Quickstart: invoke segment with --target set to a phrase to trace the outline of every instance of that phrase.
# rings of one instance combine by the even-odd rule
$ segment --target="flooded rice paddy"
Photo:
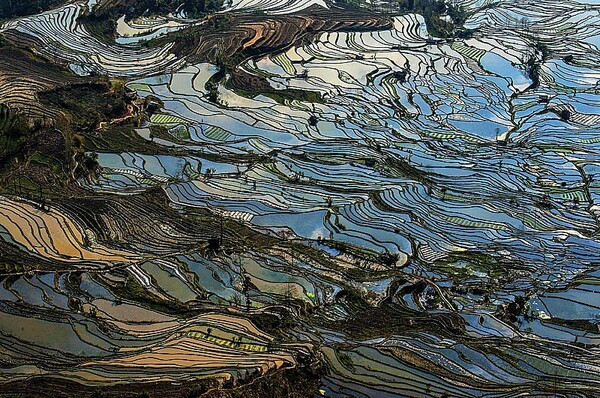
[[[84,4],[76,4],[4,25],[50,42],[46,48],[73,65],[134,77],[127,85],[141,97],[155,97],[165,105],[137,132],[146,140],[165,147],[164,154],[98,153],[101,176],[80,182],[94,192],[129,195],[160,186],[174,209],[209,209],[216,215],[301,243],[308,251],[258,250],[212,257],[183,252],[154,256],[89,243],[90,238],[57,209],[47,215],[0,197],[0,236],[32,255],[77,262],[85,270],[79,273],[24,275],[0,286],[0,347],[16,359],[17,366],[0,372],[0,382],[44,374],[91,383],[188,379],[194,377],[244,378],[243,372],[259,367],[262,372],[296,363],[291,353],[309,343],[317,346],[327,367],[317,397],[431,397],[596,396],[600,390],[600,290],[598,220],[600,213],[600,4],[593,1],[459,1],[470,14],[464,26],[475,31],[470,39],[433,38],[422,15],[394,16],[392,29],[354,32],[321,32],[313,39],[266,56],[248,58],[237,68],[266,79],[272,91],[247,94],[228,85],[229,75],[219,82],[217,101],[211,100],[205,85],[220,69],[208,63],[186,64],[164,49],[122,48],[195,22],[161,19],[121,23],[115,48],[95,41],[74,22]],[[311,311],[289,328],[295,342],[274,352],[271,337],[237,315],[177,317],[120,296],[111,287],[127,280],[170,302],[189,303],[201,298],[215,305],[226,305],[257,312],[276,304],[298,302]],[[376,305],[394,309],[385,322],[408,324],[401,333],[366,329],[363,333],[341,327],[365,311],[342,294],[352,289]],[[245,1],[228,4],[228,10],[261,9],[274,14],[296,12],[313,3]],[[382,264],[356,262],[344,251],[346,246],[359,247],[392,259]],[[271,94],[298,89],[319,94],[320,102]],[[48,358],[50,367],[31,364],[27,357]],[[115,261],[128,266],[105,273],[99,272]],[[150,127],[161,127],[167,134],[158,138],[149,135]],[[315,256],[324,256],[335,268],[325,266]]]

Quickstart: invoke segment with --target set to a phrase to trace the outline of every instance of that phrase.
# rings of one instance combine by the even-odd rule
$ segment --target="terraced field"
[[[4,23],[0,28],[0,32],[6,32],[9,36],[16,35],[15,40],[35,41],[35,46],[46,55],[67,64],[70,69],[76,73],[82,75],[93,73],[108,73],[122,75],[132,75],[162,71],[176,63],[176,57],[169,52],[170,46],[149,50],[134,48],[124,51],[116,45],[110,45],[102,42],[90,34],[85,27],[77,22],[82,13],[89,6],[84,2],[69,3],[58,9],[52,10],[33,16],[25,17]]]
[[[599,390],[600,301],[599,295],[600,139],[600,4],[594,0],[524,2],[463,0],[447,3],[446,11],[461,10],[465,26],[454,26],[455,37],[434,37],[430,17],[411,12],[396,12],[385,2],[360,3],[350,12],[329,1],[226,1],[220,14],[195,21],[177,13],[118,19],[115,42],[107,45],[76,22],[92,4],[77,1],[39,15],[7,21],[0,30],[14,43],[34,42],[36,50],[82,76],[92,72],[124,78],[131,97],[130,148],[115,139],[106,125],[84,133],[98,172],[73,178],[81,197],[57,199],[49,205],[13,194],[0,197],[0,250],[7,250],[0,296],[0,380],[10,393],[28,391],[28,383],[39,383],[44,391],[53,391],[53,380],[66,380],[90,395],[115,384],[128,386],[123,394],[164,395],[165,384],[175,396],[452,397],[595,397]],[[251,390],[270,376],[279,390]]]

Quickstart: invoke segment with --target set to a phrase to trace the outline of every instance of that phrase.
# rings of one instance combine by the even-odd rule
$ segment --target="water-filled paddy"
[[[122,37],[112,46],[106,46],[70,23],[54,24],[50,13],[9,23],[37,38],[50,31],[66,44],[45,43],[71,65],[87,64],[92,71],[134,76],[127,86],[141,98],[156,97],[165,107],[139,123],[138,134],[157,148],[151,155],[142,151],[98,152],[99,178],[79,181],[93,193],[129,194],[164,191],[164,207],[189,217],[213,217],[239,234],[238,245],[221,250],[154,249],[152,259],[121,248],[127,234],[105,237],[113,246],[92,243],[86,232],[58,208],[46,213],[1,198],[6,221],[0,229],[0,237],[27,255],[60,260],[95,271],[114,262],[117,268],[100,275],[89,273],[20,277],[0,287],[2,347],[16,341],[85,357],[104,357],[116,352],[132,352],[130,363],[124,356],[93,364],[87,377],[127,378],[129,365],[133,380],[147,380],[143,366],[157,366],[171,354],[182,368],[166,372],[175,380],[185,377],[186,368],[208,376],[232,367],[269,369],[291,362],[288,351],[255,358],[242,353],[263,350],[268,339],[235,320],[212,320],[189,314],[179,318],[159,301],[199,308],[232,308],[231,313],[256,315],[278,305],[298,317],[288,329],[290,342],[315,342],[328,365],[317,396],[488,396],[547,395],[556,386],[558,396],[593,396],[598,389],[599,299],[597,265],[600,261],[598,227],[600,185],[597,180],[600,130],[599,101],[598,2],[580,1],[530,3],[461,1],[469,15],[465,26],[474,29],[473,38],[448,40],[433,37],[422,15],[410,14],[394,17],[387,29],[318,33],[313,40],[304,40],[269,54],[248,57],[238,68],[261,81],[260,89],[236,88],[230,71],[218,82],[219,66],[203,61],[176,60],[168,47],[137,49],[135,43],[181,27],[156,21],[149,29],[121,26]],[[312,1],[229,2],[229,10],[263,10],[268,14],[286,13],[310,7]],[[193,232],[196,243],[221,246],[221,230]],[[183,239],[172,228],[156,222],[164,242]],[[19,306],[53,314],[54,318],[17,316]],[[81,11],[74,4],[56,11],[67,21],[74,21]],[[53,240],[59,229],[69,231],[59,245]],[[116,56],[122,48],[132,48],[124,60]],[[30,368],[14,368],[14,374],[26,374]],[[262,239],[258,248],[251,247],[251,238]],[[80,48],[79,40],[87,40],[87,53]],[[140,304],[126,292],[139,294]],[[232,338],[243,336],[246,347]],[[256,236],[243,235],[248,227]],[[112,221],[101,219],[108,230]]]

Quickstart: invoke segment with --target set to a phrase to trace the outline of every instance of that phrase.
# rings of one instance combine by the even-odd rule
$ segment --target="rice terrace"
[[[600,397],[600,0],[0,0],[0,398],[185,398]]]

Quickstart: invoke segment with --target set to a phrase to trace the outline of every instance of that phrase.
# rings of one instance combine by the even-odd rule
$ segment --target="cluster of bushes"
[[[222,6],[222,2],[215,0],[188,0],[183,2],[180,0],[137,0],[139,1],[126,2],[127,10],[124,11],[131,17],[139,16],[147,12],[151,14],[164,14],[175,11],[183,3],[182,9],[186,12],[188,16],[194,18],[203,16],[207,13],[219,10]]]
[[[181,8],[190,17],[194,18],[201,17],[211,12],[219,10],[222,6],[222,2],[218,0],[188,0],[184,1],[178,0],[133,0],[123,1],[124,0],[103,8],[102,7],[94,11],[97,17],[113,17],[125,14],[128,18],[132,18],[144,15],[165,15]]]
[[[4,167],[9,167],[9,160],[15,157],[21,158],[28,141],[28,133],[31,128],[25,116],[11,111],[6,105],[0,103],[0,172]]]
[[[406,0],[407,11],[414,12],[422,15],[426,21],[429,32],[434,36],[441,37],[469,37],[470,31],[462,27],[468,15],[462,6],[440,0]],[[450,20],[441,17],[443,16],[449,16]]]
[[[468,15],[462,6],[440,0],[390,0],[383,3],[378,3],[374,5],[363,0],[336,0],[336,3],[344,7],[354,9],[368,9],[379,13],[390,14],[395,14],[416,13],[423,16],[427,24],[429,31],[433,36],[442,37],[468,37],[472,32],[462,27]],[[450,20],[443,18],[443,16],[449,16]]]
[[[119,3],[105,7],[96,8],[93,12],[83,15],[79,18],[79,22],[85,25],[89,32],[101,41],[112,43],[115,33],[116,22],[122,15],[126,15],[126,19],[130,20],[140,16],[161,15],[166,15],[180,9],[184,11],[189,18],[200,18],[206,15],[218,11],[221,7],[223,3],[219,0],[188,0],[183,2],[180,0],[121,0]],[[145,42],[146,47],[151,43]]]
[[[6,19],[18,16],[33,15],[49,9],[65,2],[62,0],[2,0],[0,3],[0,19]]]
[[[198,18],[203,16],[208,13],[211,13],[217,11],[221,8],[222,4],[219,0],[193,0],[185,2],[184,9],[190,18]]]
[[[51,107],[65,111],[71,115],[74,126],[81,130],[94,130],[100,122],[122,116],[126,110],[126,104],[124,94],[124,85],[122,81],[116,80],[110,80],[106,77],[103,77],[94,82],[82,84],[76,84],[42,93],[40,98]]]

